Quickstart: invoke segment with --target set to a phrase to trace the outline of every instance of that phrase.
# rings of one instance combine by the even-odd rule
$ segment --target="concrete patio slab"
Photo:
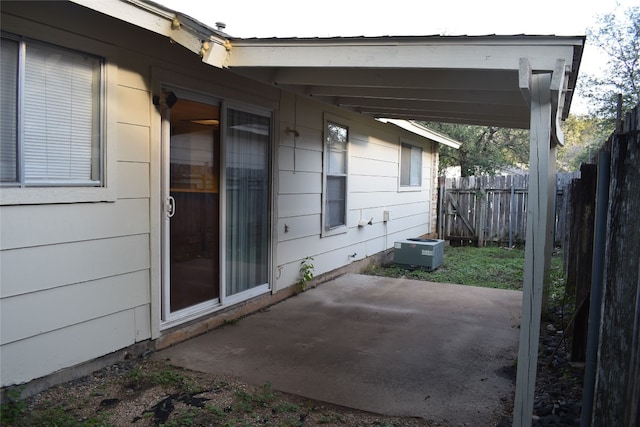
[[[236,324],[223,327],[159,352],[155,355],[177,366],[215,374],[230,375],[249,383],[261,385],[268,381],[278,390],[348,407],[394,416],[413,416],[453,425],[490,426],[513,396],[515,381],[514,361],[517,355],[522,292],[348,274],[241,320]]]

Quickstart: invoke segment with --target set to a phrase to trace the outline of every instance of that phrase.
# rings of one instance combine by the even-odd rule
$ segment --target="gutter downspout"
[[[610,153],[603,149],[599,154],[597,176],[596,205],[594,235],[594,243],[592,267],[592,277],[589,312],[587,344],[581,416],[581,427],[587,427],[591,425],[597,370],[599,334],[601,319],[601,308],[604,283],[604,269],[608,218],[607,215],[609,199]]]

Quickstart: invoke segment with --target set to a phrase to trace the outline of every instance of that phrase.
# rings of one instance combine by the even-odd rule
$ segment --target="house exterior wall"
[[[75,196],[85,189],[61,188],[41,189],[60,196],[59,201],[69,196],[79,202],[59,204],[46,201],[42,203],[5,205],[0,207],[0,254],[1,372],[2,385],[24,382],[114,351],[150,337],[149,168],[149,110],[146,92],[134,84],[131,73],[119,68],[112,55],[108,60],[107,90],[109,102],[118,99],[118,105],[107,105],[106,144],[111,147],[106,153],[116,157],[107,161],[108,186],[113,195],[112,201],[101,203]],[[48,14],[52,22],[65,23],[70,21],[56,5],[42,10],[25,5],[12,16],[6,16],[4,3],[1,29],[55,44],[74,42],[77,49],[92,49],[92,40],[68,34],[64,31],[34,22],[42,14]],[[109,45],[107,56],[115,53]],[[35,17],[23,19],[22,15]]]
[[[371,120],[360,115],[315,102],[305,97],[288,93],[282,93],[278,144],[277,235],[276,290],[295,284],[299,281],[300,261],[307,256],[312,256],[316,276],[391,248],[396,240],[435,232],[432,195],[437,182],[433,165],[437,163],[437,144],[392,125]],[[328,112],[335,120],[349,127],[347,225],[345,233],[322,237],[322,215],[323,146],[323,116]],[[422,147],[422,186],[418,189],[400,189],[399,184],[400,141]],[[373,224],[358,228],[360,218],[373,220]],[[384,210],[390,211],[390,222],[383,222]],[[287,128],[297,130],[300,136],[296,137]]]
[[[6,204],[5,192],[0,199],[0,386],[23,383],[122,349],[139,342],[160,337],[161,271],[161,116],[151,101],[163,81],[226,100],[268,109],[274,112],[272,287],[274,293],[298,283],[300,262],[305,255],[314,257],[315,274],[322,274],[393,247],[394,240],[435,232],[433,192],[436,184],[437,145],[401,129],[248,80],[201,63],[200,58],[161,37],[72,4],[17,2],[3,2],[1,27],[5,31],[105,56],[108,62],[105,133],[107,186],[105,195],[84,197],[83,189],[63,188],[40,189],[40,194],[21,203],[19,192]],[[328,113],[341,119],[350,128],[347,226],[343,234],[321,237],[324,115]],[[400,141],[422,146],[422,186],[416,192],[399,189]],[[373,224],[358,228],[359,218],[373,218]],[[390,211],[390,222],[381,221],[384,210]],[[295,128],[300,136],[295,138],[286,128]],[[105,49],[94,52],[96,43]]]

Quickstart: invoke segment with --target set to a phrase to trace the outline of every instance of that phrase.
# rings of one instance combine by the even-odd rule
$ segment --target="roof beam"
[[[313,85],[306,88],[306,94],[315,97],[351,97],[379,99],[412,100],[439,101],[469,103],[494,104],[524,106],[528,105],[523,100],[521,93],[516,90],[512,91],[491,92],[479,89],[474,90],[407,88],[381,88],[377,87],[369,88],[364,88],[349,86],[317,86]]]
[[[452,112],[444,113],[440,111],[432,111],[428,112],[422,111],[406,111],[375,109],[351,109],[362,114],[378,118],[382,117],[407,120],[426,121],[466,124],[503,127],[507,128],[528,129],[530,124],[528,118],[514,117],[475,113],[458,113]]]
[[[272,75],[273,83],[278,84],[317,86],[337,86],[379,88],[406,88],[472,90],[503,90],[507,86],[515,88],[518,84],[518,72],[506,70],[498,71],[474,70],[408,69],[388,69],[384,70],[368,69],[323,69],[302,67],[304,68],[282,68]],[[391,73],[395,77],[392,79],[388,78]]]
[[[338,106],[342,106],[366,109],[370,108],[389,109],[413,111],[436,111],[444,113],[450,112],[463,113],[473,113],[481,110],[485,114],[524,117],[528,116],[529,109],[526,105],[522,104],[518,106],[506,105],[491,105],[467,103],[456,103],[441,101],[403,100],[374,99],[370,98],[342,97],[336,97],[335,102]]]

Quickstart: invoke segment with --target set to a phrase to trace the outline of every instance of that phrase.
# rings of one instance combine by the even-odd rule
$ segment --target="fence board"
[[[628,426],[637,425],[640,421],[640,368],[638,364],[640,357],[640,270],[637,265],[640,258],[640,196],[640,134],[639,130],[640,112],[638,106],[625,119],[625,133],[612,135],[610,148],[611,156],[608,217],[607,228],[608,232],[605,254],[605,264],[601,322],[598,352],[597,373],[591,426],[609,426],[613,425]]]
[[[586,355],[587,331],[589,312],[589,302],[591,282],[591,268],[593,261],[593,245],[596,193],[597,171],[596,165],[582,164],[580,178],[574,179],[567,186],[567,193],[571,193],[572,212],[566,221],[567,225],[568,245],[563,248],[566,255],[565,259],[567,264],[566,287],[567,294],[575,296],[575,310],[571,346],[571,359],[576,362],[584,362]]]
[[[508,176],[474,176],[458,178],[440,178],[440,237],[454,244],[476,244],[482,246],[489,242],[500,244],[509,244],[524,243],[526,234],[526,220],[528,201],[528,189],[529,179],[528,175],[512,175]],[[565,224],[560,213],[566,211],[565,187],[578,175],[572,174],[558,174],[556,181],[556,220],[555,245],[563,245]]]

